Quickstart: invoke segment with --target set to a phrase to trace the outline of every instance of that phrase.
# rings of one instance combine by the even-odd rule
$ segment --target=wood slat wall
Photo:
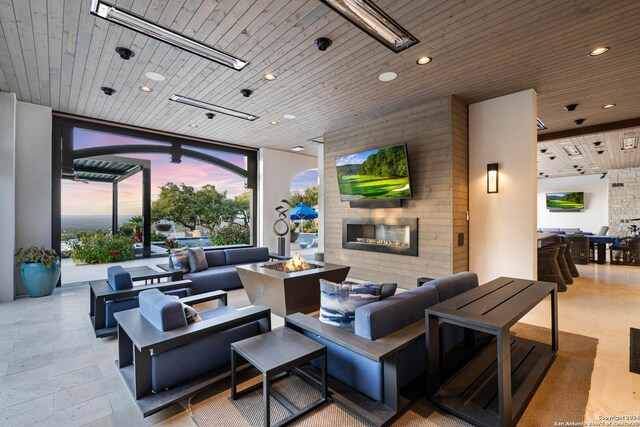
[[[452,239],[452,265],[451,274],[463,271],[468,271],[469,267],[469,223],[467,219],[467,213],[469,209],[468,166],[468,109],[466,104],[456,97],[452,97],[451,104],[451,159],[452,213],[453,234]],[[463,245],[458,244],[458,234],[465,236]]]
[[[350,276],[366,280],[398,282],[400,286],[407,288],[415,287],[417,278],[422,276],[439,277],[466,269],[468,265],[466,247],[454,248],[458,232],[467,232],[466,219],[467,193],[466,172],[466,105],[459,100],[451,97],[444,97],[416,107],[326,134],[325,141],[325,261],[352,265]],[[335,161],[336,157],[401,143],[407,143],[410,165],[413,199],[403,201],[403,207],[391,209],[350,209],[348,202],[340,202]],[[406,256],[342,249],[342,217],[391,217],[418,218],[418,257]]]

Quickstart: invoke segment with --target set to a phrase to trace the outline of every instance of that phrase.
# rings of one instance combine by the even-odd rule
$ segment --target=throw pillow
[[[342,284],[345,285],[363,284],[370,285],[380,285],[381,289],[380,300],[387,298],[394,295],[397,289],[397,283],[388,283],[366,282],[361,282],[343,281]]]
[[[320,279],[320,288],[321,296],[319,320],[324,323],[330,324],[350,331],[354,331],[355,312],[356,308],[373,302],[379,301],[382,289],[382,284],[344,282],[340,284]]]
[[[196,323],[202,321],[197,311],[192,307],[183,303],[182,304],[185,312],[185,316],[188,324]]]
[[[181,270],[184,272],[190,271],[190,268],[187,248],[175,249],[171,251],[171,255],[169,257],[169,261],[170,267],[177,270]]]
[[[188,248],[188,259],[191,273],[207,270],[208,269],[208,265],[204,251],[203,247],[197,247],[195,248]]]

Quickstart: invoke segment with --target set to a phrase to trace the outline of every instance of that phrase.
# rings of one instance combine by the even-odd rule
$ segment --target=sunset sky
[[[157,198],[159,188],[167,182],[182,183],[195,187],[200,187],[206,184],[214,184],[218,191],[227,191],[228,197],[234,197],[246,191],[242,178],[224,169],[196,160],[184,157],[181,164],[172,164],[168,155],[162,154],[126,154],[127,157],[151,160],[152,200]],[[88,184],[62,179],[62,215],[111,215],[112,191],[112,184],[92,182]],[[119,184],[119,215],[140,215],[142,211],[142,174],[136,174]],[[76,129],[74,133],[74,145],[76,149],[108,145],[147,144],[159,144],[154,142],[115,135]],[[307,170],[293,179],[290,190],[302,190],[306,187],[317,185],[318,174],[317,170]],[[245,156],[210,150],[199,150],[208,151],[229,162],[241,167],[245,166]]]

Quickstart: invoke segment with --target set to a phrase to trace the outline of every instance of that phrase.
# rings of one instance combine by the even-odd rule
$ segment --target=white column
[[[51,247],[52,183],[52,108],[17,101],[16,110],[16,139],[15,162],[15,207],[16,211],[15,226],[15,247],[28,247],[32,245]],[[16,295],[27,294],[19,275],[16,267],[15,278]]]
[[[537,242],[536,238],[537,184],[536,174],[537,168],[536,143],[537,93],[531,89],[525,91],[469,105],[469,195],[470,217],[470,270],[478,273],[481,283],[503,276],[533,279],[537,278]],[[487,194],[487,165],[491,163],[499,163],[499,194]]]
[[[0,302],[12,301],[14,297],[14,268],[15,238],[15,126],[16,98],[14,94],[4,92],[0,92],[0,225]]]

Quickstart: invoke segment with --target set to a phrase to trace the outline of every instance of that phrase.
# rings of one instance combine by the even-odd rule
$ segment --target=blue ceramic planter
[[[42,263],[22,263],[20,269],[22,281],[28,293],[32,297],[40,297],[50,295],[53,291],[60,277],[60,261],[55,261],[50,268],[45,267]]]

